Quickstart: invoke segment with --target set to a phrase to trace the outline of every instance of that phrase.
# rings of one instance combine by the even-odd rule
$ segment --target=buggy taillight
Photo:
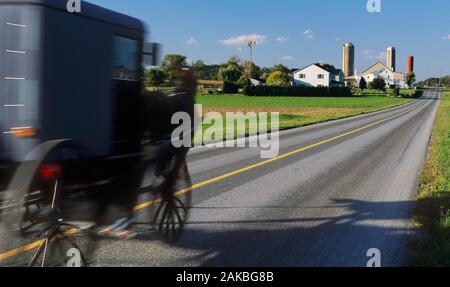
[[[54,180],[60,178],[62,173],[61,167],[59,165],[51,164],[45,164],[41,166],[40,171],[40,176],[42,180],[47,181]]]
[[[5,133],[6,134],[10,134],[17,138],[28,138],[35,137],[37,134],[37,130],[31,127],[21,127],[19,128],[11,128],[11,130],[10,131]]]

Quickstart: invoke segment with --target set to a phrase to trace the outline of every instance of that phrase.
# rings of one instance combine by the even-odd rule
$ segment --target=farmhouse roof
[[[314,65],[332,74],[338,75],[342,70],[338,69],[336,69],[333,65],[322,63],[314,63],[312,64],[311,64],[295,71],[294,74],[307,68]]]

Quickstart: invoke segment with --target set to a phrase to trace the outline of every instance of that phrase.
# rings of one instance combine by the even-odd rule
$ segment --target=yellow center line
[[[205,181],[192,185],[193,186],[176,192],[176,196],[178,196],[217,182],[269,164],[298,154],[314,148],[349,136],[399,117],[419,108],[415,107],[403,112],[373,123],[350,131],[323,141],[315,143],[299,149],[292,151],[271,159],[260,162],[256,164],[245,167]],[[0,262],[10,258],[30,251],[40,246],[44,240],[40,240],[18,248],[1,254],[0,255]],[[139,211],[161,202],[160,198],[137,205],[134,209],[134,211]],[[77,233],[74,229],[67,231],[67,234],[73,235]]]
[[[27,252],[39,247],[40,246],[46,241],[43,239],[18,248],[4,253],[0,254],[0,261],[3,261],[10,258]]]

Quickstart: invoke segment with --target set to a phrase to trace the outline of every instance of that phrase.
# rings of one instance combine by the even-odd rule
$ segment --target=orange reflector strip
[[[9,131],[9,133],[18,138],[26,138],[33,137],[37,135],[37,130],[31,127],[27,127],[25,128],[12,128],[10,133]]]

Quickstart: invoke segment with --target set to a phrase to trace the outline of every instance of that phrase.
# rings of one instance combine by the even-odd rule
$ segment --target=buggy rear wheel
[[[61,140],[44,143],[32,151],[27,158],[17,169],[4,195],[0,208],[0,264],[7,266],[66,266],[68,252],[77,249],[81,252],[73,238],[69,238],[69,233],[76,234],[76,227],[63,222],[60,206],[64,195],[64,169],[55,160],[55,153],[63,151],[66,155],[70,153],[78,155],[78,147],[69,140]],[[78,265],[85,265],[84,256],[80,256],[83,261]]]
[[[166,243],[171,244],[176,243],[182,235],[187,221],[188,221],[192,202],[192,184],[188,168],[187,163],[184,161],[178,170],[177,178],[174,186],[169,187],[165,186],[163,182],[160,186],[156,188],[153,200],[151,201],[152,205],[150,207],[150,215],[158,238]]]

